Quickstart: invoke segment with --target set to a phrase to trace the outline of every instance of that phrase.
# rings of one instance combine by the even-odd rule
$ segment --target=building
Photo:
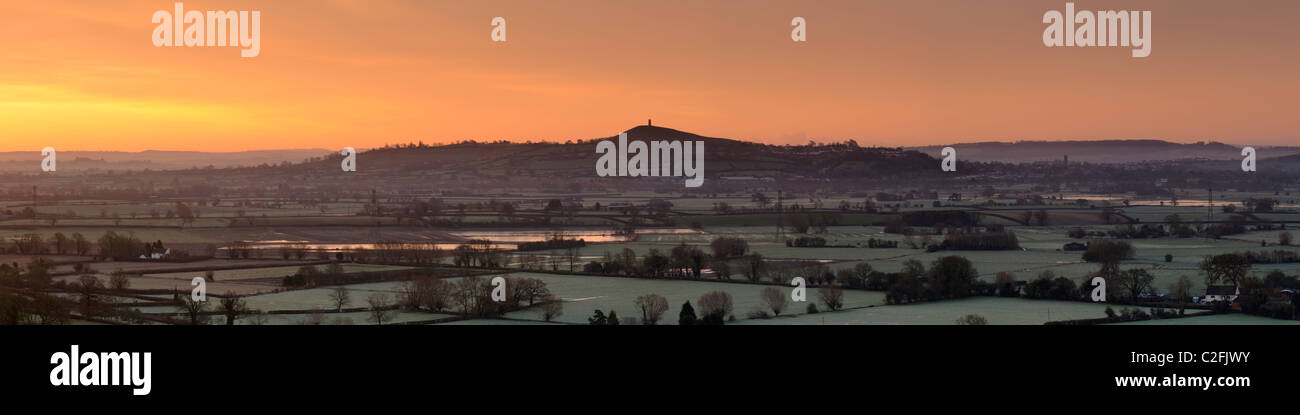
[[[1204,303],[1211,303],[1223,301],[1232,302],[1240,295],[1239,287],[1228,285],[1212,285],[1207,287],[1206,293],[1201,302]]]
[[[154,252],[150,254],[144,255],[143,254],[139,256],[139,259],[146,260],[160,260],[164,258],[170,254],[170,249],[168,248],[161,252]]]

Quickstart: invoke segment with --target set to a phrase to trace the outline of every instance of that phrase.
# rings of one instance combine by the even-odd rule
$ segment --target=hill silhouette
[[[658,140],[703,141],[705,150],[705,175],[709,178],[736,176],[753,177],[825,177],[914,175],[924,171],[940,172],[937,159],[922,153],[894,148],[860,147],[847,144],[780,146],[723,138],[709,137],[665,127],[643,125],[626,130],[629,140],[654,141]],[[558,178],[589,178],[595,175],[595,164],[600,155],[595,152],[597,142],[604,140],[617,140],[617,134],[607,137],[564,143],[470,142],[433,146],[398,146],[375,149],[358,154],[359,170],[382,174],[430,174],[454,172],[459,174],[493,176],[502,175],[552,176]],[[337,168],[340,155],[325,160],[289,167],[297,169]]]

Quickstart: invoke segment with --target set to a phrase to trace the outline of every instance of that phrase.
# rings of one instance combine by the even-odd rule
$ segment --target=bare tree
[[[101,298],[100,294],[104,288],[101,281],[95,275],[81,275],[75,286],[81,298],[80,303],[82,315],[86,317],[93,317],[100,307]]]
[[[266,325],[268,321],[267,315],[259,310],[254,310],[250,309],[247,314],[251,317],[247,317],[247,324],[252,325]]]
[[[731,315],[734,307],[731,295],[722,291],[712,291],[701,296],[697,301],[697,309],[701,317],[715,317],[720,319],[724,319],[729,315]]]
[[[1179,303],[1179,314],[1182,315],[1185,311],[1186,305],[1191,294],[1192,281],[1187,275],[1181,275],[1170,287],[1170,291]]]
[[[578,260],[578,251],[575,247],[570,247],[566,249],[565,256],[569,266],[569,271],[571,272],[575,271],[575,266]]]
[[[178,295],[179,304],[177,306],[180,312],[186,315],[189,321],[190,325],[201,325],[207,323],[208,317],[204,314],[207,310],[207,305],[206,301],[195,300],[188,294]]]
[[[829,311],[834,311],[839,310],[843,305],[843,290],[838,286],[833,284],[824,287],[818,288],[818,293],[820,298]]]
[[[641,312],[642,316],[641,321],[646,325],[654,325],[661,320],[663,314],[669,307],[667,299],[656,294],[646,294],[636,298],[635,305]]]
[[[548,322],[563,314],[563,302],[559,297],[552,295],[548,295],[542,299],[543,302],[541,306],[543,320]]]
[[[477,277],[467,277],[458,279],[453,289],[452,299],[461,313],[472,316],[485,316],[493,314],[499,310],[496,303],[492,301],[491,294],[493,287],[489,280]]]
[[[390,320],[393,312],[390,300],[386,294],[377,293],[370,296],[367,300],[370,307],[370,320],[377,325],[382,325],[386,321]]]
[[[122,291],[128,289],[130,285],[129,279],[125,273],[119,271],[111,274],[110,279],[110,285],[113,290]]]
[[[226,325],[234,325],[235,321],[243,315],[249,312],[246,302],[241,297],[236,295],[232,292],[227,292],[225,296],[221,299],[220,304],[222,314],[226,317]]]
[[[332,304],[334,304],[336,312],[342,312],[342,309],[350,303],[350,292],[345,286],[338,286],[330,292],[329,297]]]
[[[308,313],[304,319],[298,322],[299,325],[323,325],[326,319],[324,314],[322,310],[317,310],[312,312]]]
[[[767,286],[760,293],[761,300],[765,307],[771,310],[774,315],[780,315],[783,310],[788,306],[789,299],[783,291],[775,287]]]

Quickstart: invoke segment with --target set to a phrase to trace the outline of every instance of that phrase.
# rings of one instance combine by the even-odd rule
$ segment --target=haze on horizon
[[[1300,28],[1290,20],[1300,13],[1300,1],[1076,1],[1078,9],[1153,10],[1155,31],[1152,56],[1133,60],[1124,48],[1045,48],[1041,43],[1043,12],[1062,9],[1065,1],[941,1],[711,2],[671,1],[647,4],[577,0],[464,2],[386,1],[185,1],[186,10],[262,10],[262,52],[258,58],[241,59],[233,48],[155,48],[150,41],[152,11],[172,8],[173,1],[120,1],[0,2],[0,141],[0,152],[36,150],[49,145],[63,150],[154,150],[233,151],[304,148],[377,147],[393,143],[475,140],[570,140],[606,137],[654,118],[655,124],[709,136],[782,144],[854,140],[863,145],[908,146],[984,141],[1141,138],[1184,142],[1207,141],[1257,145],[1300,144],[1300,118],[1294,115],[1300,69]],[[508,19],[508,43],[491,43],[489,21],[497,15]],[[790,42],[790,19],[798,15],[808,20],[808,43]]]

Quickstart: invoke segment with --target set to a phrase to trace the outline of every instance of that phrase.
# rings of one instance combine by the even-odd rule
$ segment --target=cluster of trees
[[[1206,273],[1206,285],[1222,284],[1236,287],[1240,294],[1236,300],[1242,312],[1285,319],[1295,319],[1296,301],[1294,293],[1290,302],[1280,301],[1283,297],[1278,295],[1282,289],[1300,289],[1300,280],[1290,277],[1276,270],[1263,278],[1249,276],[1251,262],[1246,256],[1239,254],[1222,254],[1205,257],[1199,267]],[[1220,304],[1225,309],[1229,304]]]
[[[697,307],[693,307],[689,301],[684,303],[679,314],[679,325],[722,325],[729,318],[733,320],[734,303],[731,295],[723,291],[711,291],[700,296],[697,300]]]
[[[374,243],[374,249],[369,251],[369,257],[373,257],[376,261],[384,263],[427,264],[434,264],[440,262],[443,253],[435,243],[412,243],[397,241],[387,240]]]
[[[1149,313],[1139,308],[1134,308],[1126,307],[1122,309],[1117,313],[1112,307],[1107,307],[1105,311],[1108,320],[1115,322],[1122,321],[1141,321],[1155,319],[1175,317],[1177,314],[1169,310],[1160,308],[1151,308]]]
[[[897,248],[898,244],[898,241],[887,240],[881,239],[869,238],[867,242],[867,248]]]
[[[454,311],[464,315],[475,317],[488,317],[539,305],[544,319],[548,321],[562,314],[562,302],[550,292],[543,280],[524,277],[505,277],[504,302],[493,301],[491,295],[494,288],[490,279],[479,277],[466,277],[449,282],[437,277],[419,277],[403,282],[399,303],[405,309],[438,312]]]
[[[118,234],[112,231],[108,231],[98,239],[99,256],[119,261],[137,259],[140,255],[144,255],[148,250],[145,243],[133,235],[126,235]]]
[[[43,258],[34,258],[24,267],[17,263],[7,264],[0,264],[0,325],[66,324],[74,304],[71,300],[43,292],[42,288],[50,286],[51,280],[50,272],[53,268],[53,263]]]
[[[932,252],[942,250],[1015,250],[1020,248],[1016,234],[1011,231],[986,231],[984,232],[949,232],[945,237],[942,243],[937,245],[930,245],[928,250]]]
[[[232,292],[227,292],[213,305],[207,301],[196,301],[187,293],[178,293],[173,295],[177,310],[184,318],[183,322],[190,325],[204,325],[209,323],[212,316],[209,312],[213,306],[224,319],[224,325],[234,325],[238,319],[251,315],[262,316],[261,312],[250,308],[242,297]]]
[[[653,293],[639,296],[634,301],[635,309],[639,317],[628,317],[620,318],[615,310],[610,310],[607,314],[601,310],[595,310],[592,316],[588,318],[588,324],[593,325],[657,325],[662,319],[669,306],[667,298]]]
[[[705,266],[711,264],[709,255],[697,247],[683,244],[674,247],[667,255],[658,249],[652,249],[643,257],[638,257],[633,249],[625,248],[617,254],[606,253],[604,260],[590,262],[583,267],[584,272],[618,275],[678,278],[699,278]],[[712,264],[720,263],[725,265],[725,260],[714,260]]]
[[[1293,276],[1288,276],[1279,271],[1274,271],[1263,278],[1249,277],[1242,278],[1240,288],[1240,295],[1237,300],[1243,312],[1258,315],[1281,319],[1296,319],[1297,299],[1294,294],[1290,295],[1290,302],[1283,301],[1287,297],[1280,294],[1280,290],[1287,289],[1294,291],[1300,290],[1300,278]]]
[[[1232,254],[1242,257],[1246,261],[1252,264],[1274,264],[1295,263],[1300,262],[1300,254],[1294,251],[1286,250],[1274,250],[1272,251],[1254,251],[1236,252]]]
[[[12,239],[12,245],[11,252],[23,255],[41,255],[53,253],[59,255],[69,254],[88,255],[92,245],[81,233],[73,233],[70,237],[60,232],[53,235],[51,240],[46,241],[41,234],[33,233],[28,233]]]
[[[1146,224],[1139,226],[1131,224],[1116,225],[1113,230],[1101,231],[1089,231],[1082,228],[1073,228],[1067,231],[1067,236],[1074,239],[1093,238],[1140,239],[1169,237],[1186,238],[1201,236],[1215,238],[1248,232],[1250,221],[1247,217],[1240,215],[1232,215],[1222,223],[1211,224],[1203,223],[1190,223],[1183,221],[1180,215],[1172,214],[1165,217],[1165,225],[1154,225]],[[1271,222],[1261,219],[1254,222],[1256,228],[1260,230],[1268,230],[1273,228]]]
[[[1107,239],[1098,239],[1090,241],[1086,249],[1082,255],[1082,259],[1087,262],[1098,262],[1102,264],[1106,267],[1115,267],[1120,261],[1130,259],[1135,255],[1135,251],[1131,244],[1127,241]]]
[[[564,238],[561,234],[556,234],[543,241],[529,242],[524,242],[517,244],[516,251],[532,251],[575,248],[585,247],[586,243],[584,239],[574,239]]]
[[[840,225],[840,214],[832,213],[818,213],[816,214],[792,215],[789,217],[791,230],[796,233],[806,233],[812,230],[818,233],[825,233],[828,226]],[[794,211],[799,210],[797,204],[790,209]]]
[[[819,237],[810,237],[804,236],[792,239],[787,239],[785,242],[787,247],[826,247],[826,239]]]
[[[515,256],[519,264],[519,269],[524,269],[543,270],[549,267],[553,271],[558,271],[562,263],[567,262],[569,271],[574,271],[579,261],[579,257],[577,248],[569,248],[560,253],[552,251],[550,255],[540,255],[528,253],[517,253]]]
[[[322,277],[337,276],[344,275],[346,271],[342,265],[336,262],[332,262],[326,266],[323,270],[313,265],[306,265],[299,267],[295,274],[283,277],[282,281],[282,285],[288,287],[310,287],[318,285],[321,281]],[[211,280],[211,274],[207,279]]]
[[[748,243],[746,239],[739,237],[731,237],[723,236],[712,239],[710,246],[714,259],[728,259],[743,256],[748,250]]]
[[[454,265],[458,267],[467,267],[498,268],[504,265],[507,254],[503,251],[495,248],[490,240],[484,239],[474,239],[456,247],[452,252],[452,260]]]
[[[723,291],[711,291],[700,296],[696,302],[697,306],[692,306],[690,301],[683,303],[678,314],[678,325],[723,325],[725,321],[734,320],[734,303],[731,295]],[[607,313],[601,310],[595,310],[592,316],[588,318],[588,325],[633,325],[638,324],[655,325],[662,321],[664,315],[669,307],[667,299],[656,294],[647,294],[638,297],[634,304],[638,313],[639,317],[630,317],[620,318],[615,310],[611,310]],[[785,295],[778,292],[779,296]]]
[[[973,295],[989,294],[995,289],[992,285],[978,281],[978,272],[969,260],[960,256],[947,256],[935,260],[928,271],[920,261],[910,260],[905,262],[903,272],[884,274],[876,272],[869,273],[865,281],[869,287],[885,286],[886,301],[892,304],[901,304],[942,299],[961,298]]]
[[[1057,277],[1052,271],[1048,270],[1038,274],[1037,278],[1025,284],[1023,292],[1023,296],[1027,298],[1038,299],[1069,300],[1076,300],[1080,298],[1080,293],[1075,282],[1066,277]]]

